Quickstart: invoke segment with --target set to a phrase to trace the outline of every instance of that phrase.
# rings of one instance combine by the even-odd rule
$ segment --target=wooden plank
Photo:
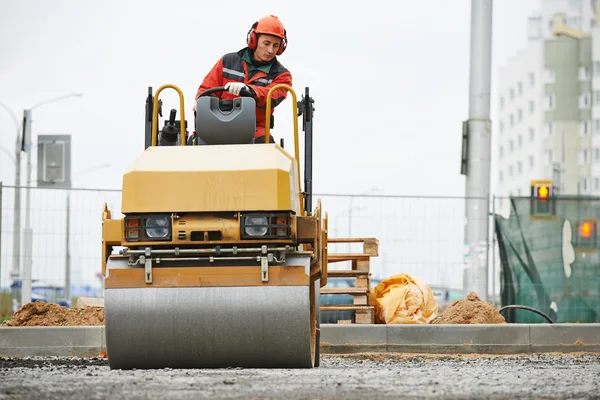
[[[329,278],[343,277],[345,278],[352,277],[369,276],[371,272],[367,271],[345,270],[328,270],[327,274]]]
[[[368,238],[370,239],[365,239],[363,246],[363,252],[371,256],[378,256],[378,240],[375,238]]]
[[[356,305],[367,305],[368,303],[368,295],[355,295],[353,298],[353,304]]]
[[[333,288],[323,287],[325,288],[321,288],[320,293],[323,294],[342,294],[363,295],[368,294],[368,289],[366,288]]]
[[[358,324],[374,324],[374,310],[359,310],[355,311],[355,323]]]
[[[335,238],[329,237],[328,240],[329,243],[358,243],[368,241],[376,240],[378,239],[372,238]]]
[[[374,306],[364,305],[350,305],[346,304],[334,305],[328,305],[330,304],[326,305],[320,306],[320,310],[323,311],[345,311],[366,310],[374,310]]]
[[[369,260],[370,256],[368,254],[358,253],[329,253],[328,256],[328,261],[329,263],[334,262],[346,261],[361,260]]]

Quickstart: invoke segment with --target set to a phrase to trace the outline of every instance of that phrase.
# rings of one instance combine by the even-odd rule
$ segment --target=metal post
[[[491,231],[492,239],[491,251],[492,255],[492,304],[496,307],[496,296],[495,287],[496,289],[495,282],[496,275],[495,252],[495,246],[496,242],[495,235],[495,195],[493,195],[492,200],[492,227]]]
[[[15,157],[16,161],[15,170],[14,206],[13,215],[13,261],[11,273],[11,280],[15,283],[19,280],[20,274],[21,232],[21,160],[21,139],[18,130],[16,140]],[[13,305],[13,312],[15,312],[19,309],[18,297],[15,286],[12,293]]]
[[[492,26],[492,0],[471,0],[471,39],[469,119],[467,123],[468,129],[468,139],[466,185],[466,215],[465,244],[468,249],[466,260],[464,280],[464,288],[465,294],[474,290],[483,301],[488,301],[488,265],[487,261],[490,177],[491,132],[490,109]]]
[[[348,214],[348,238],[351,238],[352,232],[352,216],[353,202],[354,196],[350,196],[350,204]],[[351,253],[351,244],[349,241],[348,246],[348,253]]]
[[[66,249],[65,272],[65,297],[70,307],[71,303],[71,266],[70,243],[70,189],[67,189],[67,194],[66,217]]]
[[[24,261],[22,277],[21,305],[31,302],[32,294],[32,231],[30,217],[30,206],[31,192],[30,188],[31,184],[31,153],[33,149],[31,137],[31,109],[26,109],[24,112],[24,118],[23,133],[26,145],[27,161],[27,176],[26,199],[26,216],[24,234]]]

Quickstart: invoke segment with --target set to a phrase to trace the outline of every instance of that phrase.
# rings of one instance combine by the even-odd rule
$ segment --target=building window
[[[508,170],[509,176],[513,176],[513,166],[511,165],[509,165]]]
[[[595,90],[593,94],[593,104],[596,105],[600,105],[600,90]]]
[[[517,141],[518,145],[518,148],[522,148],[523,142],[522,135],[518,135]]]
[[[535,105],[534,101],[529,101],[529,110],[530,114],[534,114],[535,110]]]
[[[518,161],[517,166],[517,174],[521,174],[522,172],[522,162],[520,161]]]
[[[511,153],[514,149],[514,141],[511,139],[509,142],[509,151],[511,151]]]
[[[588,121],[581,121],[579,125],[580,125],[579,132],[580,130],[580,136],[588,136],[590,133],[590,122]]]
[[[545,83],[555,83],[555,74],[553,70],[549,68],[546,68],[545,71]]]
[[[499,183],[502,183],[503,181],[503,172],[501,171],[499,171],[499,173],[498,177]]]
[[[586,193],[589,191],[589,178],[584,178],[580,180],[580,186],[581,192]]]
[[[499,130],[501,134],[504,132],[504,123],[501,121],[500,120],[499,126]]]
[[[517,111],[517,119],[519,122],[522,121],[523,114],[522,109],[519,108]]]
[[[590,94],[589,92],[585,92],[585,93],[580,94],[579,99],[579,108],[582,109],[588,109],[590,106]]]
[[[581,66],[579,69],[579,80],[582,81],[588,81],[590,78],[590,72],[589,68],[585,66]]]
[[[512,87],[509,91],[509,95],[511,101],[512,100],[514,99],[514,90]]]
[[[600,119],[595,119],[594,122],[594,133],[596,134],[600,134]]]
[[[510,114],[509,119],[510,123],[510,127],[513,127],[514,125],[514,115],[512,114]]]
[[[501,96],[499,101],[500,103],[500,110],[504,109],[504,98],[505,97]]]
[[[600,61],[595,61],[593,65],[594,65],[594,75],[596,76],[600,76]]]
[[[535,134],[534,133],[534,128],[529,128],[529,141],[532,142],[534,141]]]
[[[503,152],[503,148],[501,145],[499,148],[499,158],[502,159],[504,154]]]
[[[588,154],[588,150],[586,149],[583,150],[578,153],[579,159],[579,164],[583,165],[588,164],[589,160]]]
[[[596,163],[600,162],[600,148],[595,148],[594,151],[594,162]]]
[[[533,73],[529,73],[529,83],[530,87],[533,87],[535,84],[535,74]]]
[[[552,159],[553,153],[552,155],[552,150],[545,150],[544,153],[544,161],[546,165],[551,165],[552,163]]]
[[[596,27],[596,19],[591,19],[590,22],[590,27],[592,28]]]
[[[535,156],[529,155],[528,158],[528,164],[530,169],[533,169],[534,167],[535,162],[534,157]]]
[[[594,189],[592,190],[596,191],[600,190],[600,178],[596,177],[595,176],[593,180],[594,184]]]
[[[555,108],[555,95],[553,94],[546,94],[545,97],[545,110],[549,111],[550,110],[554,110]]]
[[[544,125],[544,133],[545,137],[551,137],[553,134],[553,123],[551,122],[546,122]]]
[[[523,84],[522,82],[518,82],[518,94],[521,95],[522,95],[523,91]]]

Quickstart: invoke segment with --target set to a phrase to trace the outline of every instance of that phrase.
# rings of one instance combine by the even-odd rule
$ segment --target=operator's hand
[[[228,90],[228,92],[234,95],[239,95],[241,90],[244,89],[248,89],[248,88],[244,83],[240,82],[228,82],[224,87],[224,89]]]

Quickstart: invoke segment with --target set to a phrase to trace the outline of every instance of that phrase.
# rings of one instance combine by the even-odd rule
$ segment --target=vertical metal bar
[[[71,266],[70,243],[70,190],[68,187],[67,191],[66,218],[66,249],[65,272],[65,294],[66,300],[70,306],[71,304]]]
[[[487,260],[489,209],[491,136],[490,107],[491,74],[492,20],[492,0],[471,0],[471,39],[470,78],[468,134],[468,153],[466,183],[466,216],[465,245],[468,249],[466,260],[463,290],[467,293],[474,290],[483,301],[488,300],[488,265]]]
[[[25,255],[23,267],[22,280],[21,305],[31,302],[32,292],[32,231],[30,218],[31,210],[30,202],[31,196],[31,174],[32,170],[31,161],[32,146],[31,127],[31,108],[24,110],[24,118],[23,135],[25,139],[27,156],[27,176],[26,199],[26,216],[24,234]]]
[[[20,255],[21,251],[20,247],[21,241],[21,161],[21,142],[22,138],[21,138],[18,131],[16,142],[15,153],[16,162],[15,169],[14,199],[13,222],[13,260],[11,274],[12,283],[17,283],[20,277]],[[12,291],[13,305],[13,312],[17,312],[17,285],[10,285],[14,287]]]
[[[3,208],[2,205],[3,183],[4,182],[0,181],[0,288],[2,285],[2,212]]]
[[[495,252],[495,246],[496,242],[495,237],[495,202],[496,197],[494,194],[492,197],[492,226],[490,231],[492,238],[491,252],[492,256],[492,304],[497,307],[496,300],[496,290],[495,292],[496,285],[495,281],[496,275]]]

